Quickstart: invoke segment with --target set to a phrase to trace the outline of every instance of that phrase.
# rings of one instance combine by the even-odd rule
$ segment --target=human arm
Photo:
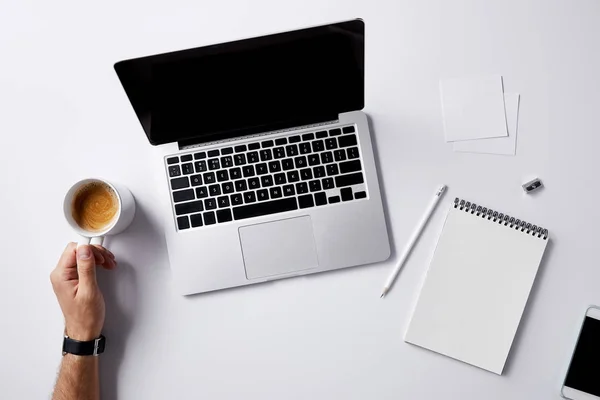
[[[104,300],[96,281],[96,265],[101,266],[107,269],[112,269],[117,265],[112,253],[100,246],[92,246],[84,245],[79,247],[74,243],[70,243],[62,254],[57,266],[51,274],[51,282],[65,319],[65,335],[75,340],[82,341],[90,341],[99,337],[104,323],[105,313],[105,307]],[[52,399],[57,400],[99,400],[98,357],[66,354],[63,358]]]

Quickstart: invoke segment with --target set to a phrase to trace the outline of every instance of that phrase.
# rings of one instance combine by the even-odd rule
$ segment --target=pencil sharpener
[[[537,191],[543,187],[543,185],[542,181],[538,178],[535,179],[530,181],[522,185],[523,190],[528,194]]]

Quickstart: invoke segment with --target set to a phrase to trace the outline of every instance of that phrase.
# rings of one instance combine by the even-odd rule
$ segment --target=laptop
[[[160,148],[162,170],[159,190],[164,203],[165,235],[175,286],[181,294],[188,295],[383,261],[391,254],[367,116],[361,110],[364,104],[364,23],[360,19],[345,22],[122,61],[115,64],[116,72],[150,143]]]

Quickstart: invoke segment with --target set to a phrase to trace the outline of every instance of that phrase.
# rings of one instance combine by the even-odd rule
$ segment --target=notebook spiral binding
[[[454,208],[476,215],[494,222],[501,224],[510,228],[514,228],[523,232],[539,238],[548,239],[548,230],[546,229],[515,218],[509,215],[497,212],[497,211],[470,202],[463,199],[455,198],[454,203]]]

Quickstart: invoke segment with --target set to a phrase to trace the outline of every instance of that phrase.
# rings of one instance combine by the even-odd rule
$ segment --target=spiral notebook
[[[456,199],[449,210],[412,317],[405,335],[405,341],[495,373],[501,375],[548,241],[548,230],[468,201]]]

